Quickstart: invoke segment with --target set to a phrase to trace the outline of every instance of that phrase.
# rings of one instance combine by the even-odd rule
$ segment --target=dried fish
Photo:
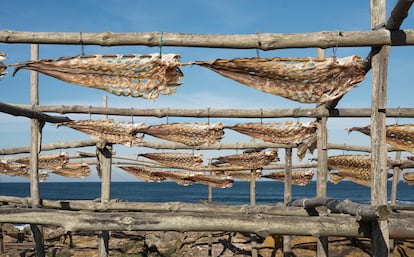
[[[69,163],[65,163],[62,167],[54,169],[52,172],[58,175],[70,178],[84,178],[90,175],[90,168],[88,164],[87,163],[79,162],[67,162]]]
[[[218,123],[214,124],[197,122],[184,122],[180,123],[172,123],[157,125],[152,125],[147,128],[142,130],[143,133],[159,138],[171,141],[182,143],[186,145],[193,146],[198,146],[206,144],[212,144],[218,142],[224,135],[223,127],[222,123]]]
[[[409,152],[414,153],[414,124],[402,124],[400,125],[396,124],[386,126],[386,142],[394,148],[400,150],[408,151]],[[347,130],[350,131],[358,131],[369,136],[371,133],[370,129],[370,125],[363,127],[354,127]]]
[[[366,186],[370,186],[371,182],[371,155],[340,155],[338,156],[333,156],[328,158],[328,168],[331,169],[338,170],[338,172],[330,172],[330,178],[331,182],[335,184],[344,179],[348,179],[355,183]],[[388,178],[392,176],[392,174],[387,174]]]
[[[67,82],[84,86],[103,90],[116,95],[125,96],[140,97],[148,99],[156,99],[160,94],[169,95],[175,93],[177,88],[181,83],[177,82],[184,76],[179,68],[180,64],[178,60],[180,56],[177,54],[165,54],[161,56],[157,53],[147,55],[133,54],[87,55],[23,62],[10,65],[15,67],[13,75],[20,69],[27,69],[37,71]]]
[[[260,169],[272,162],[279,160],[277,149],[266,152],[247,152],[247,153],[231,155],[215,158],[217,164],[224,164],[229,163],[229,164],[241,167],[248,169]]]
[[[308,122],[304,123],[296,122],[289,122],[281,122],[259,123],[249,123],[237,124],[229,128],[238,132],[244,134],[248,135],[252,137],[261,139],[267,142],[279,143],[282,144],[301,143],[315,134],[317,127],[317,122]]]
[[[39,155],[38,160],[39,165],[38,166],[39,169],[53,169],[61,167],[66,163],[68,162],[69,158],[69,154],[65,152],[61,152],[63,153],[53,154],[45,154]],[[25,157],[20,157],[16,159],[10,159],[9,161],[15,162],[17,163],[24,164],[27,166],[31,165],[30,164],[30,156],[23,156]]]
[[[262,91],[280,96],[303,103],[321,103],[335,99],[343,95],[354,87],[365,78],[364,61],[361,57],[355,56],[351,56],[344,58],[272,58],[238,58],[230,60],[222,60],[220,59],[206,62],[202,61],[193,63],[213,70],[221,75]]]
[[[142,156],[149,159],[156,161],[162,164],[166,165],[171,168],[176,168],[195,169],[199,168],[203,162],[203,155],[201,154],[179,153],[171,152],[167,153],[163,152],[165,153],[148,153],[140,154],[137,156]]]
[[[124,170],[130,174],[146,182],[160,182],[166,179],[165,177],[159,174],[157,170],[146,168],[139,167],[135,166],[120,166],[118,167]]]
[[[405,172],[403,175],[404,182],[408,184],[409,185],[414,185],[414,172]]]
[[[291,180],[293,185],[302,186],[309,184],[312,179],[315,173],[311,170],[292,170],[291,173]],[[277,172],[273,172],[262,176],[262,177],[267,178],[268,178],[284,182],[285,178],[285,171],[279,171]]]
[[[113,120],[81,120],[79,121],[71,121],[57,124],[60,126],[65,126],[81,131],[90,135],[106,141],[110,143],[114,143],[123,144],[131,146],[132,144],[142,142],[142,138],[136,137],[137,133],[144,129],[148,127],[145,123],[136,123],[116,122]]]
[[[3,76],[7,74],[7,71],[6,73],[7,66],[3,64],[3,61],[7,60],[7,56],[4,52],[0,52],[0,80],[1,80]]]

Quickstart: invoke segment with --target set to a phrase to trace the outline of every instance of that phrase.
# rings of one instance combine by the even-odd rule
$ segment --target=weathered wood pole
[[[100,163],[101,175],[101,203],[108,203],[110,200],[111,175],[112,161],[112,145],[107,143],[103,141],[97,142],[97,156]],[[99,237],[98,250],[99,257],[109,257],[109,231],[102,231]],[[105,107],[107,107],[107,98],[104,97],[103,102]],[[107,116],[104,117],[107,119]]]
[[[316,193],[318,197],[327,197],[327,178],[328,174],[327,157],[327,140],[328,136],[327,123],[327,117],[322,117],[317,119],[318,123],[317,136],[317,146],[318,152],[317,156],[318,160],[317,167],[317,191]],[[328,237],[317,237],[317,257],[328,257]],[[317,51],[317,58],[325,58],[325,50],[318,48]]]
[[[398,203],[396,203],[397,199],[397,194],[398,184],[400,179],[401,171],[402,171],[400,167],[399,166],[395,166],[393,170],[393,177],[391,191],[391,197],[390,202],[392,206],[394,206]],[[390,252],[390,256],[393,256],[393,252],[395,244],[393,239],[390,239],[389,244]],[[401,151],[397,151],[396,153],[395,160],[397,161],[401,159]]]
[[[256,176],[257,172],[256,169],[252,169],[250,173],[250,206],[254,207],[255,205],[256,207]],[[251,234],[251,255],[252,257],[256,257],[258,256],[257,245],[257,238],[255,234]]]
[[[391,200],[390,198],[391,205],[396,205],[397,197],[397,192],[399,180],[400,180],[401,172],[402,171],[400,167],[399,166],[395,166],[393,170],[393,176],[391,192]],[[398,161],[401,159],[401,151],[397,151],[396,153],[395,160]]]
[[[292,148],[285,148],[285,168],[284,189],[284,202],[285,204],[289,203],[292,199],[292,182],[291,178],[292,164]],[[283,236],[283,256],[286,257],[290,257],[292,256],[291,247],[291,236]]]
[[[30,157],[30,186],[31,202],[32,208],[36,208],[40,206],[39,178],[38,167],[38,161],[40,149],[41,139],[41,122],[35,119],[31,119],[31,134]],[[35,224],[30,224],[31,229],[36,246],[35,251],[37,257],[44,257],[45,255],[43,238],[42,227]],[[30,71],[30,102],[33,107],[39,104],[38,73],[34,71]],[[39,56],[39,46],[36,44],[31,44],[31,60],[37,60]]]
[[[390,46],[377,47],[372,48],[371,55],[372,79],[372,93],[371,116],[371,146],[372,150],[371,155],[371,205],[387,205],[387,157],[386,134],[386,115],[387,83],[388,61]],[[371,239],[372,249],[372,255],[375,257],[382,257],[389,256],[389,231],[388,220],[372,222],[373,230]],[[371,16],[371,27],[374,29],[386,23],[386,0],[370,0]]]
[[[2,229],[3,223],[0,223],[0,254],[2,254],[5,252],[4,248],[5,250],[4,246],[3,233]]]

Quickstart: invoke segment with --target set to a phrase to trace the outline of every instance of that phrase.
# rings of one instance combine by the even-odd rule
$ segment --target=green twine
[[[160,32],[159,48],[159,58],[163,57],[162,56],[162,47],[164,43],[163,40],[163,32]]]

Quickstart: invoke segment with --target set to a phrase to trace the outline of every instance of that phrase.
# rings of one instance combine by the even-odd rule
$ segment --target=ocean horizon
[[[134,202],[181,202],[196,203],[208,200],[208,187],[204,185],[198,185],[182,186],[170,181],[164,181],[159,183],[153,182],[151,183],[139,181],[133,182],[111,182],[111,199],[116,199]],[[100,198],[101,188],[101,182],[43,182],[39,184],[40,195],[41,199],[54,200],[92,200]],[[370,188],[353,183],[349,181],[343,181],[335,185],[328,181],[327,188],[327,196],[337,200],[343,200],[348,199],[355,202],[362,203],[369,203],[371,195]],[[231,204],[250,204],[250,183],[245,181],[236,181],[232,188],[213,188],[212,199],[214,203]],[[256,204],[270,204],[283,203],[284,184],[276,181],[256,181]],[[0,182],[0,195],[7,196],[26,197],[30,196],[30,182]],[[316,197],[316,181],[313,181],[306,186],[292,186],[292,200],[298,199]],[[414,187],[400,181],[398,185],[397,196],[397,202],[404,204],[414,204]],[[388,180],[388,201],[390,200],[391,186],[392,182]]]

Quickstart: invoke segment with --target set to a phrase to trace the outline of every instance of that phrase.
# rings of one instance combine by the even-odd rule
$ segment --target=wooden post
[[[391,205],[396,205],[397,196],[397,192],[398,184],[400,179],[401,171],[400,167],[396,166],[393,170],[393,176],[391,192],[391,200],[390,198]],[[396,154],[395,160],[397,161],[401,159],[401,151],[397,151]]]
[[[292,183],[291,179],[292,163],[292,148],[285,148],[285,169],[284,190],[284,201],[285,205],[291,201],[292,199]],[[291,236],[283,236],[283,255],[284,257],[288,257],[292,256],[291,247]]]
[[[40,150],[41,136],[41,122],[35,119],[31,119],[31,134],[30,157],[30,188],[31,202],[32,208],[36,208],[40,206],[39,180],[38,165],[38,159]],[[35,251],[37,257],[45,257],[43,235],[41,226],[34,224],[30,224],[31,229],[36,246]],[[34,71],[30,71],[30,102],[33,107],[39,104],[38,81],[38,73]],[[39,46],[36,44],[31,44],[31,60],[37,60],[39,56]]]
[[[386,115],[387,83],[388,61],[390,46],[383,46],[381,47],[373,48],[371,52],[372,82],[371,126],[371,146],[372,150],[371,155],[371,205],[387,205],[387,157],[386,134]],[[384,257],[389,255],[389,233],[388,220],[372,222],[373,230],[371,238],[372,250],[372,255],[376,257]],[[371,28],[376,29],[386,22],[386,0],[370,0],[371,10]]]
[[[255,205],[256,207],[256,169],[252,169],[250,173],[250,206],[254,207]],[[251,234],[251,246],[252,250],[251,251],[251,255],[252,257],[256,257],[258,256],[257,245],[257,239],[255,234]]]
[[[393,170],[393,177],[391,191],[391,197],[390,201],[391,205],[395,206],[396,204],[397,198],[397,194],[398,184],[400,179],[401,171],[400,167],[396,166]],[[390,257],[394,256],[393,255],[394,247],[394,240],[390,238],[389,243],[390,253]],[[397,161],[401,159],[401,151],[397,151],[396,154],[395,160]]]
[[[3,224],[4,223],[0,223],[0,254],[3,254],[5,252],[4,247],[3,232],[2,228]]]
[[[108,203],[110,200],[111,173],[112,161],[112,145],[102,141],[97,143],[97,153],[98,159],[100,163],[101,173],[101,203]],[[99,257],[105,257],[109,256],[109,231],[102,231],[99,237],[99,241],[98,246]],[[105,107],[107,107],[107,99],[105,96],[103,102]],[[107,119],[107,116],[104,118]]]
[[[327,178],[328,174],[327,157],[327,139],[328,135],[327,124],[327,117],[322,117],[317,119],[318,120],[317,141],[318,157],[317,170],[317,191],[316,193],[318,197],[327,197]],[[328,237],[317,237],[317,257],[328,257]],[[318,48],[317,51],[317,58],[325,58],[325,50]]]

